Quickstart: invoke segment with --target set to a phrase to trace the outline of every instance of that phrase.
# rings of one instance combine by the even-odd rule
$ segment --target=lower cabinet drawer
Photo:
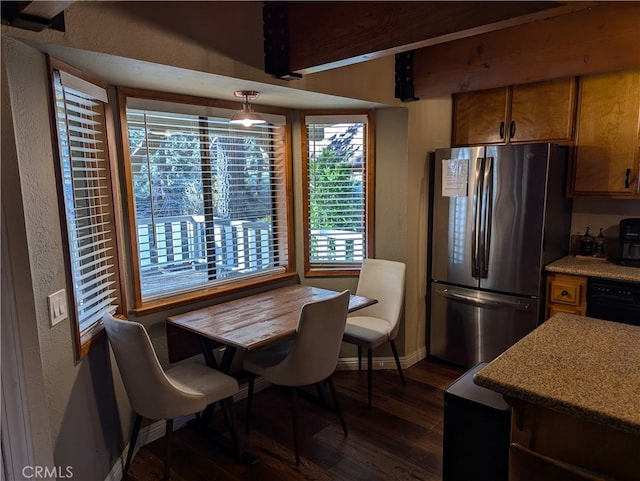
[[[551,282],[551,302],[562,302],[566,304],[572,304],[576,307],[580,302],[580,286],[571,285],[558,282]]]
[[[582,287],[580,284],[574,284],[563,281],[551,281],[550,286],[550,302],[556,302],[574,305],[579,305],[581,301]]]
[[[586,297],[587,277],[550,273],[547,277],[546,319],[557,313],[566,313],[580,315],[586,315]]]

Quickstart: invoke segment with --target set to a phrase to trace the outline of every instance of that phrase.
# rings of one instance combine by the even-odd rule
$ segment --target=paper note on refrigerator
[[[442,159],[442,197],[462,197],[467,196],[468,186],[468,179],[469,159]]]

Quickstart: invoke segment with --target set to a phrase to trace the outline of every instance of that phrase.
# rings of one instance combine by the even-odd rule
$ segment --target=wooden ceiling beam
[[[61,13],[74,2],[74,0],[68,1],[47,0],[47,1],[38,0],[29,2],[25,7],[20,10],[21,14],[50,20],[52,19]]]
[[[65,31],[64,18],[64,10],[76,0],[64,1],[52,0],[42,1],[44,0],[29,1],[16,1],[4,0],[2,3],[2,20],[15,27],[33,31],[41,31],[48,28]]]
[[[465,91],[479,90],[570,76],[627,69],[640,67],[640,2],[605,2],[589,9],[468,38],[416,50],[414,54],[413,79],[415,94],[419,99]]]
[[[288,59],[291,72],[307,74],[394,54],[529,22],[586,8],[595,2],[512,1],[482,2],[464,1],[426,2],[420,1],[330,2],[286,2],[288,30]]]

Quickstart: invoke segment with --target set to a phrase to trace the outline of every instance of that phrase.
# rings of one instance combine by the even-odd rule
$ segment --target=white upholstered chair
[[[136,443],[142,419],[166,419],[164,480],[169,479],[170,442],[173,429],[173,419],[183,416],[200,413],[207,408],[212,409],[217,401],[221,401],[221,406],[239,459],[240,447],[236,426],[234,405],[232,396],[240,390],[236,379],[200,363],[187,361],[163,370],[144,326],[136,322],[117,319],[108,314],[103,317],[103,323],[119,369],[129,401],[136,414],[123,476],[126,478]]]
[[[331,377],[336,368],[347,314],[350,294],[346,290],[331,298],[307,304],[302,308],[294,340],[251,352],[244,359],[244,369],[257,376],[261,376],[270,383],[291,388],[294,442],[296,465],[299,465],[299,458],[297,423],[297,407],[298,387],[317,385],[326,381],[332,394],[334,406],[339,416],[345,436],[347,432],[347,428],[337,400],[336,392]],[[249,385],[247,415],[247,429],[252,405],[254,377],[250,378]]]
[[[367,349],[368,403],[369,410],[372,403],[372,350],[388,341],[391,347],[402,384],[406,384],[404,378],[395,343],[395,339],[398,333],[404,301],[405,289],[405,274],[406,268],[405,263],[379,259],[365,259],[362,265],[356,295],[377,299],[377,303],[355,312],[348,317],[343,338],[344,342],[357,345],[359,370],[361,368],[362,348]]]

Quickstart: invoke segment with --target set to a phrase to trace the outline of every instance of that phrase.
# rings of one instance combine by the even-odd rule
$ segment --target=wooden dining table
[[[237,350],[249,351],[291,338],[295,333],[302,308],[307,303],[319,301],[335,296],[338,292],[321,288],[297,284],[293,284],[196,310],[173,316],[167,318],[167,324],[197,335],[201,342],[202,352],[208,365],[229,373],[233,358]],[[377,300],[351,294],[349,304],[349,313],[376,303]],[[225,346],[223,357],[218,364],[212,350],[221,346]]]
[[[294,337],[302,308],[307,303],[319,301],[335,296],[340,293],[330,290],[297,284],[293,284],[196,310],[173,316],[167,317],[167,328],[183,330],[197,336],[206,364],[225,373],[230,373],[233,359],[237,350],[249,351]],[[377,303],[377,300],[351,294],[349,304],[349,312]],[[245,449],[241,441],[241,456],[243,464],[254,467],[261,460]],[[227,441],[212,433],[212,439],[225,448],[229,448]],[[224,345],[223,358],[218,362],[213,352]]]

